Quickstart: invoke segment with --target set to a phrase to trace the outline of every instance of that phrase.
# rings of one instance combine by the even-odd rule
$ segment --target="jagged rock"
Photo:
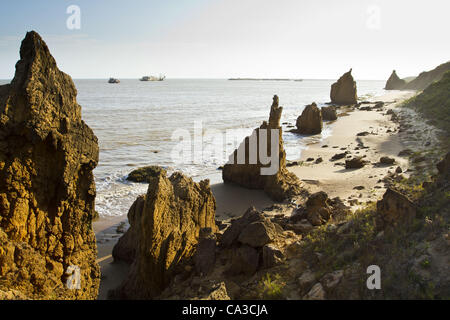
[[[390,188],[388,188],[383,196],[383,198],[377,202],[377,212],[380,216],[382,224],[385,225],[395,225],[400,222],[408,222],[412,220],[416,215],[416,208],[414,204],[404,195]]]
[[[132,228],[130,227],[118,241],[113,249],[112,254],[114,261],[122,261],[126,262],[130,264],[134,261],[136,256],[136,252],[138,245],[139,237],[137,228]],[[134,202],[130,208],[128,212],[128,220],[131,225],[138,225],[143,209],[145,202],[145,195],[140,195]]]
[[[237,243],[238,238],[244,228],[249,224],[253,222],[260,221],[264,221],[264,216],[253,207],[250,207],[244,214],[243,216],[232,221],[230,226],[226,229],[221,238],[220,241],[221,246],[225,248]]]
[[[348,169],[356,169],[364,167],[367,162],[368,161],[363,160],[363,158],[361,157],[355,157],[349,160],[346,160],[345,164],[345,168]]]
[[[322,113],[321,111],[314,102],[310,105],[307,105],[300,116],[297,119],[296,124],[297,128],[296,132],[302,134],[316,134],[321,133],[323,125],[322,118]]]
[[[231,275],[245,274],[246,275],[253,275],[257,271],[259,264],[259,254],[257,250],[247,245],[244,245],[232,251],[233,252],[231,266],[228,272]]]
[[[391,165],[395,163],[395,159],[393,158],[389,158],[391,157],[383,156],[385,157],[381,157],[379,161],[380,164]]]
[[[344,275],[344,271],[342,270],[338,270],[327,274],[322,277],[321,281],[320,281],[322,285],[326,292],[331,292],[339,283],[343,277]]]
[[[268,220],[259,221],[253,222],[247,225],[241,232],[238,238],[238,240],[240,243],[248,245],[252,247],[257,248],[261,247],[270,242],[274,240],[276,236],[276,232],[274,224]]]
[[[316,283],[311,289],[305,296],[304,299],[307,300],[325,300],[326,294],[326,293],[321,283]]]
[[[215,199],[210,189],[208,179],[197,183],[177,171],[168,178],[162,171],[158,176],[150,179],[147,193],[145,197],[145,202],[140,213],[136,213],[136,219],[130,222],[130,230],[137,233],[137,247],[135,260],[131,266],[126,280],[112,294],[113,298],[132,299],[142,299],[153,298],[163,290],[181,267],[183,262],[193,258],[198,241],[200,229],[209,227],[214,234],[218,231],[215,222],[215,210],[216,206]]]
[[[140,168],[134,170],[128,175],[126,179],[130,181],[137,182],[149,182],[150,179],[157,176],[161,173],[166,174],[166,172],[162,167],[153,165],[152,166],[148,166]]]
[[[302,274],[298,279],[298,283],[300,292],[308,292],[312,287],[316,281],[315,273],[310,270],[306,270],[306,271],[302,273]]]
[[[282,130],[280,126],[280,119],[283,108],[278,106],[279,102],[278,97],[274,96],[269,118],[269,122],[264,121],[260,127],[254,130],[251,137],[254,138],[254,143],[250,144],[250,137],[246,137],[237,150],[230,156],[230,161],[224,167],[222,171],[222,177],[225,183],[235,183],[244,187],[252,189],[262,189],[273,199],[277,201],[281,201],[299,194],[303,191],[300,180],[295,175],[286,169],[286,155],[283,144],[282,134]],[[271,140],[272,130],[278,131],[278,155],[277,164],[263,165],[260,160],[260,156],[259,143],[261,130],[266,130],[267,134],[267,150],[266,154],[271,154]],[[245,155],[242,163],[237,162],[239,153]],[[266,170],[271,166],[275,168],[274,173],[270,172],[262,172],[262,170]],[[255,150],[255,159],[251,159],[249,150]]]
[[[92,219],[94,215],[95,187],[92,170],[96,167],[98,160],[98,146],[97,139],[92,130],[81,120],[81,109],[76,100],[77,91],[70,76],[60,71],[46,44],[35,31],[27,32],[20,49],[20,59],[17,63],[15,75],[11,83],[0,87],[0,277],[2,286],[29,298],[76,299],[97,299],[100,276],[99,266],[96,262],[97,252],[95,236],[92,229]],[[79,269],[81,290],[68,289],[67,282],[77,278]],[[74,276],[67,279],[68,270],[75,272]]]
[[[220,300],[231,300],[231,299],[228,294],[227,289],[224,282],[221,282],[220,284],[212,288],[212,289],[206,297],[202,297],[201,300],[215,300],[213,301]]]
[[[334,155],[329,159],[332,161],[339,160],[345,158],[348,153],[349,152],[345,152],[343,153],[338,153]]]
[[[353,78],[351,74],[352,68],[350,71],[341,76],[338,81],[331,86],[331,90],[330,94],[331,102],[342,105],[349,104],[357,104],[357,92],[356,83]]]
[[[387,90],[400,90],[405,86],[406,82],[405,80],[399,78],[394,69],[391,75],[387,81],[384,89]]]
[[[311,195],[306,202],[306,206],[307,218],[310,223],[315,226],[321,225],[325,223],[330,219],[331,215],[331,209],[328,202],[329,201],[328,196],[325,192],[321,191]]]
[[[276,245],[272,244],[267,244],[263,247],[262,251],[263,265],[266,268],[270,268],[278,265],[282,263],[284,258],[284,254],[283,253]]]
[[[195,255],[195,268],[197,273],[201,274],[206,275],[211,272],[214,266],[216,259],[216,240],[215,236],[212,232],[211,228],[205,228],[200,230],[200,238]]]
[[[337,120],[337,116],[336,107],[334,106],[330,106],[326,107],[323,107],[321,108],[322,118],[324,120],[332,121]]]

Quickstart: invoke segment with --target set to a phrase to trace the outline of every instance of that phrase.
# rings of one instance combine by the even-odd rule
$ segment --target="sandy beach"
[[[405,148],[398,133],[397,123],[390,121],[390,116],[386,114],[387,110],[395,108],[398,104],[412,96],[414,92],[395,91],[380,97],[375,97],[372,102],[381,101],[385,103],[382,111],[348,110],[341,108],[338,120],[324,124],[324,126],[331,126],[332,132],[331,136],[319,142],[308,145],[307,149],[302,151],[301,157],[298,161],[299,165],[290,166],[288,169],[299,177],[304,183],[304,187],[312,193],[321,190],[326,192],[330,198],[339,197],[354,210],[369,201],[375,201],[386,191],[381,180],[389,171],[394,172],[398,166],[403,172],[407,170],[408,159],[397,156],[399,152]],[[97,237],[98,261],[101,267],[102,277],[98,299],[106,299],[108,290],[115,288],[121,283],[126,276],[128,268],[127,264],[114,262],[111,255],[114,245],[128,226],[125,215],[112,218],[101,218],[93,223],[94,229]],[[289,215],[296,207],[289,203],[283,203],[273,207],[274,203],[262,190],[250,190],[231,184],[218,183],[211,186],[217,203],[216,219],[225,220],[242,215],[248,207],[253,206],[270,214],[277,214],[281,213]],[[361,169],[345,169],[344,163],[346,159],[355,156],[363,156],[369,163]],[[387,156],[395,159],[396,163],[392,165],[378,165],[381,156]],[[346,158],[334,161],[330,161],[331,156],[348,151]],[[356,136],[361,132],[369,132],[363,136]],[[322,162],[315,164],[317,158],[322,158]],[[307,161],[310,157],[315,160]]]

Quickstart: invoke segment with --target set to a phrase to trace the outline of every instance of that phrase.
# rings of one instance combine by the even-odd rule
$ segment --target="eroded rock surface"
[[[130,228],[124,236],[134,238],[134,243],[128,242],[136,248],[135,258],[132,264],[127,278],[121,286],[112,293],[113,298],[136,299],[144,299],[153,298],[161,293],[185,262],[193,259],[199,238],[200,230],[204,228],[210,228],[212,233],[218,232],[215,222],[215,199],[211,191],[208,180],[204,180],[198,183],[178,172],[174,173],[169,178],[162,172],[150,179],[147,193],[142,200],[137,200],[131,209]],[[123,246],[120,251],[127,252]]]
[[[301,134],[317,134],[321,133],[323,125],[322,118],[322,113],[315,103],[311,103],[313,104],[306,106],[301,115],[297,119],[296,126],[297,124],[297,132]]]
[[[323,120],[330,121],[331,121],[337,120],[337,114],[336,107],[334,106],[326,106],[328,107],[323,107],[321,108],[322,116]]]
[[[385,86],[385,90],[400,90],[405,86],[406,82],[405,80],[399,78],[394,69],[391,75],[387,81]]]
[[[92,230],[92,219],[94,215],[95,187],[92,170],[97,166],[99,152],[97,139],[92,130],[81,120],[81,109],[76,100],[77,91],[70,76],[60,71],[46,44],[38,34],[32,31],[27,33],[20,49],[20,59],[17,63],[15,75],[11,83],[0,87],[0,290],[12,290],[30,298],[63,299],[97,299],[100,276],[99,266],[96,262],[97,252],[95,236]],[[78,278],[78,269],[80,277],[80,289],[72,290],[67,287],[66,281]]]
[[[389,225],[394,226],[399,223],[406,223],[411,221],[416,215],[416,206],[406,196],[395,190],[388,188],[383,196],[383,198],[377,202],[377,212],[380,216],[382,221],[380,221],[384,227]]]
[[[251,137],[247,136],[236,151],[231,155],[230,160],[223,168],[222,175],[224,182],[232,182],[247,188],[254,189],[263,189],[273,200],[280,201],[292,197],[301,193],[302,189],[300,180],[286,169],[286,155],[283,144],[282,134],[282,130],[280,126],[280,120],[283,107],[279,107],[279,100],[277,96],[274,96],[270,112],[269,122],[264,121],[260,127],[254,130]],[[267,149],[265,154],[270,155],[271,149],[271,139],[272,130],[277,131],[278,153],[276,171],[274,174],[262,174],[262,168],[267,168],[271,165],[263,165],[260,158],[259,142],[261,129],[267,131]],[[249,149],[254,147],[256,159],[251,159]],[[244,154],[243,161],[238,161],[238,154]],[[249,142],[252,137],[254,144]]]
[[[356,83],[353,78],[351,74],[352,68],[350,71],[346,73],[338,79],[338,81],[332,84],[330,94],[331,102],[342,105],[349,104],[357,104],[357,92]]]

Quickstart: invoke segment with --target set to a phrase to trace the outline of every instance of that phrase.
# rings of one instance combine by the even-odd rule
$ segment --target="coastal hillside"
[[[424,115],[425,118],[428,119],[434,123],[441,129],[446,132],[447,138],[450,131],[450,71],[447,71],[443,76],[441,80],[433,83],[426,88],[423,92],[406,102],[405,107],[413,108],[418,112]]]
[[[385,86],[386,90],[423,90],[435,81],[439,81],[443,76],[446,72],[450,71],[450,61],[449,61],[438,66],[434,70],[426,71],[421,73],[410,81],[407,81],[410,79],[400,79],[394,70],[387,82]]]

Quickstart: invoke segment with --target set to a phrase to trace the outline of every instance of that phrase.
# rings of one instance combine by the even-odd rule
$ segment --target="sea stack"
[[[351,75],[352,69],[351,69],[346,73],[340,77],[338,81],[332,84],[330,94],[331,102],[337,104],[342,105],[357,104],[357,90],[356,83]]]
[[[387,81],[385,86],[385,90],[400,90],[405,86],[406,82],[405,80],[399,78],[394,69],[391,75]]]
[[[225,165],[222,171],[222,178],[225,183],[235,183],[241,186],[252,189],[263,189],[270,197],[276,201],[280,201],[294,196],[300,194],[302,190],[300,180],[292,173],[286,169],[286,154],[284,148],[282,136],[282,129],[280,125],[280,120],[283,108],[279,106],[279,98],[275,94],[270,111],[269,122],[264,121],[260,127],[255,129],[250,137],[246,137],[239,147],[233,153],[230,157],[230,161]],[[277,170],[272,174],[262,174],[262,168],[271,167],[261,163],[260,154],[260,136],[261,130],[266,130],[267,134],[267,151],[262,153],[269,155],[271,150],[271,134],[274,129],[277,133],[278,151],[277,164]],[[255,152],[255,159],[252,160],[249,154],[251,147]],[[238,160],[238,155],[245,155],[241,164]],[[250,139],[254,142],[250,145]]]
[[[300,116],[297,119],[296,124],[297,128],[296,132],[303,134],[317,134],[321,133],[323,126],[322,114],[321,109],[319,109],[315,103],[310,104],[312,105],[307,105]]]
[[[172,279],[183,267],[183,263],[194,258],[201,231],[207,229],[213,234],[218,231],[215,222],[215,216],[216,202],[209,185],[209,179],[197,183],[177,171],[168,178],[163,170],[155,176],[150,178],[147,194],[138,198],[131,208],[128,215],[130,227],[113,250],[115,260],[133,261],[127,279],[112,294],[112,298],[119,299],[152,299],[159,295]]]
[[[92,130],[81,120],[81,109],[76,100],[77,91],[70,76],[60,71],[46,44],[36,32],[27,32],[20,49],[20,59],[17,63],[15,75],[11,83],[0,87],[0,280],[0,293],[19,292],[22,298],[39,299],[96,299],[100,280],[100,270],[96,262],[97,254],[96,241],[92,226],[96,193],[92,170],[97,166],[99,152],[97,139]]]

